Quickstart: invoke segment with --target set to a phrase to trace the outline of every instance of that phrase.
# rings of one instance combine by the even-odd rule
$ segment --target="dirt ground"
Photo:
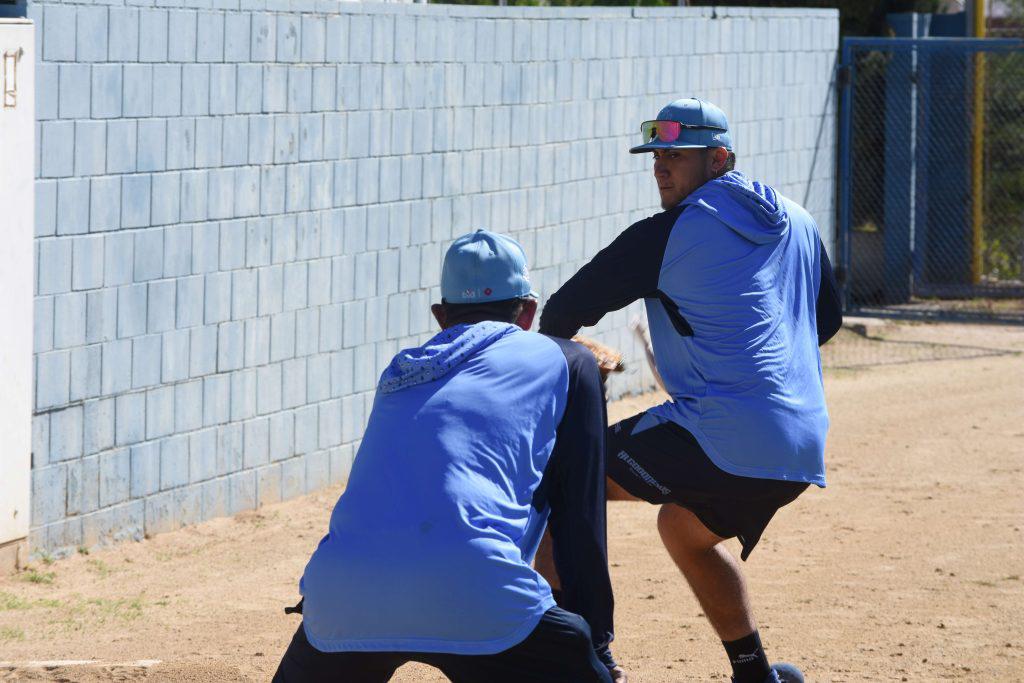
[[[832,419],[827,455],[829,488],[810,491],[778,515],[746,566],[765,643],[771,656],[800,663],[811,681],[1024,681],[1024,387],[1024,327],[888,324],[879,337],[898,342],[1017,350],[1008,355],[936,354],[937,360],[827,370],[826,387]],[[0,580],[0,680],[119,681],[268,681],[299,619],[282,613],[282,607],[297,600],[296,583],[307,558],[324,531],[338,487],[296,500],[148,539],[48,563]],[[654,506],[636,503],[609,504],[609,555],[617,603],[616,654],[634,683],[727,680],[722,649],[657,538]],[[623,418],[660,399],[652,394],[612,405],[613,418]],[[397,681],[444,681],[433,671],[407,665],[395,676]],[[864,341],[849,332],[832,353]],[[97,660],[90,663],[31,665],[39,660]],[[870,346],[877,361],[886,347]]]

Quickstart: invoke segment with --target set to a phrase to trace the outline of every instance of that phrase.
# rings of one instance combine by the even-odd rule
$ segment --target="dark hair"
[[[442,300],[441,305],[445,311],[446,320],[449,325],[465,322],[477,322],[485,320],[491,320],[501,322],[514,323],[523,309],[525,298],[514,298],[499,301],[489,302],[456,304]]]

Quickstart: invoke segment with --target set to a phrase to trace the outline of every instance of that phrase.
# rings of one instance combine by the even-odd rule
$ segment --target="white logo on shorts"
[[[624,451],[620,451],[617,455],[618,458],[627,464],[636,476],[649,485],[653,487],[664,495],[669,495],[671,490],[659,482],[632,458]]]

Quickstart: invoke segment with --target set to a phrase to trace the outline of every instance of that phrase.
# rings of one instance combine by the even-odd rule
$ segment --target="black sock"
[[[759,633],[755,630],[752,634],[740,639],[723,643],[733,669],[733,682],[738,683],[763,683],[769,675],[771,670],[760,640]]]

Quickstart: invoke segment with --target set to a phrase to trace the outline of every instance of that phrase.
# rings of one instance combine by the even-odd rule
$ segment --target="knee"
[[[723,539],[710,532],[693,512],[674,504],[665,504],[659,511],[657,522],[658,530],[663,542],[674,556],[683,553],[689,555],[706,553],[711,550]]]

